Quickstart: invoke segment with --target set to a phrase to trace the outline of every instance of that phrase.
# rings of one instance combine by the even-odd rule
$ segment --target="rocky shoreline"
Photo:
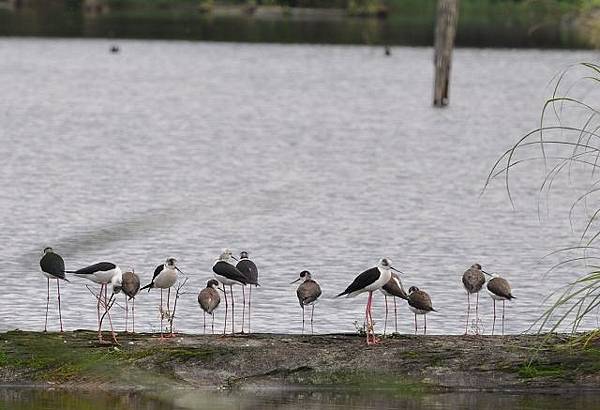
[[[570,391],[600,391],[600,347],[594,344],[584,347],[574,344],[575,337],[564,335],[469,336],[422,336],[396,335],[383,339],[380,345],[367,347],[362,336],[346,334],[316,335],[312,336],[261,334],[246,336],[215,336],[181,335],[164,341],[151,334],[119,334],[120,346],[101,345],[97,342],[95,333],[90,331],[67,332],[63,334],[15,331],[0,333],[0,383],[7,385],[28,385],[62,387],[72,389],[105,389],[144,390],[157,386],[220,389],[326,388],[379,389],[412,394],[455,391],[565,392]]]

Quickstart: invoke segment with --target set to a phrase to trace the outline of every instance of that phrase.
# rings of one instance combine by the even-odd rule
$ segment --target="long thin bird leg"
[[[467,316],[465,328],[465,333],[463,334],[467,335],[468,334],[468,330],[470,311],[470,295],[468,291],[467,292],[468,307],[467,310]]]
[[[315,307],[313,303],[311,313],[311,335],[314,334],[313,325],[314,313],[314,309]]]
[[[163,289],[161,289],[160,309],[160,338],[163,339]]]
[[[417,333],[417,315],[415,312],[414,316],[415,330],[415,336]]]
[[[424,333],[422,334],[426,335],[427,327],[426,319],[427,315],[426,314],[422,315],[424,316]]]
[[[385,303],[385,313],[384,330],[384,337],[386,334],[388,317],[388,304],[387,295],[384,295]]]
[[[496,312],[495,299],[493,299],[493,320],[492,335],[494,335],[494,331],[496,318]]]
[[[367,306],[367,317],[368,325],[367,340],[367,344],[373,344],[377,343],[377,341],[374,333],[374,329],[371,310],[372,306],[372,291],[370,291]],[[369,339],[369,332],[371,335],[371,339]]]
[[[231,298],[232,302],[232,316],[231,314],[232,320],[232,334],[235,335],[235,325],[234,306],[234,302],[233,287],[234,286],[230,285]]]
[[[223,285],[223,290],[225,301],[225,311],[224,326],[223,335],[227,334],[226,333],[227,326],[228,308],[228,304],[227,293],[225,287],[225,285]]]
[[[173,329],[173,322],[174,318],[171,316],[170,305],[170,294],[171,288],[168,289],[167,304],[167,318],[169,322],[169,328],[170,330],[169,337],[173,337],[174,336]]]
[[[243,284],[242,288],[243,300],[242,320],[242,326],[241,333],[244,334],[245,315],[246,306],[245,293],[245,287]]]
[[[369,331],[370,333],[369,326],[369,311],[370,293],[369,296],[365,309],[365,327],[367,338],[367,343],[368,345],[370,341],[369,338]]]
[[[249,289],[248,308],[248,333],[251,333],[251,295],[252,285],[250,285]]]
[[[502,308],[502,336],[504,336],[504,328],[505,310],[505,302],[503,299]]]
[[[397,308],[396,297],[393,298],[394,302],[394,306],[395,322],[395,333],[398,333],[398,327],[397,312]]]
[[[203,319],[203,333],[205,336],[206,332],[206,312],[204,312]]]
[[[125,296],[126,301],[126,305],[125,326],[125,333],[129,333],[128,330],[128,315],[129,311],[128,302],[128,298],[126,294]]]
[[[135,296],[132,300],[132,333],[135,333]]]
[[[479,326],[478,309],[478,304],[479,292],[477,292],[476,295],[476,324],[475,329],[477,336],[479,333]]]
[[[50,288],[49,290],[50,284],[49,280],[51,279],[47,278],[47,299],[46,314],[45,323],[44,332],[47,332],[47,323],[49,306],[50,292]]]
[[[303,304],[302,306],[302,335],[304,335],[305,321],[305,309]]]
[[[61,309],[61,305],[60,288],[60,283],[58,278],[57,281],[57,288],[58,304],[59,312],[60,330],[61,334],[63,331],[63,326]]]
[[[108,302],[107,301],[106,313],[108,317],[110,326],[111,328],[111,335],[113,340],[115,344],[119,344],[117,340],[115,332],[113,326],[111,317],[110,312],[109,313],[110,308],[108,305],[113,298],[114,294],[112,294]]]
[[[102,324],[100,314],[100,307],[102,298],[103,290],[105,285],[101,284],[100,292],[98,296],[98,302],[97,306],[98,316],[98,335],[99,341],[103,341],[101,330],[101,326]]]
[[[215,312],[211,313],[212,319],[212,333],[214,336],[214,313]]]
[[[372,308],[373,296],[371,291],[371,301],[369,305],[369,315],[371,326],[372,343],[375,344],[379,343],[380,341],[380,339],[376,337],[376,335],[374,329],[374,323],[372,315]]]

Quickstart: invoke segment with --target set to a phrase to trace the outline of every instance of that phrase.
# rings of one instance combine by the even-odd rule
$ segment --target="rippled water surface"
[[[521,134],[537,125],[541,103],[551,92],[547,81],[569,63],[595,59],[593,52],[489,50],[463,49],[456,50],[449,109],[432,109],[432,50],[427,48],[395,48],[389,59],[378,48],[345,46],[304,46],[154,41],[120,41],[121,54],[109,55],[107,40],[0,39],[0,138],[2,150],[0,204],[0,255],[3,284],[0,306],[0,329],[43,329],[47,282],[39,272],[40,249],[49,244],[64,257],[70,270],[101,260],[111,260],[125,268],[132,265],[147,283],[156,265],[173,254],[191,280],[179,304],[176,326],[179,331],[201,332],[202,316],[195,297],[211,275],[211,265],[223,247],[250,251],[259,268],[261,287],[253,293],[253,327],[254,331],[300,332],[301,317],[292,282],[303,269],[311,270],[325,292],[315,310],[315,332],[355,331],[354,321],[361,321],[367,296],[340,300],[333,299],[357,274],[387,255],[402,272],[405,286],[416,285],[429,292],[439,313],[428,315],[429,333],[462,333],[466,298],[460,280],[462,272],[475,261],[511,280],[517,300],[507,305],[507,332],[522,332],[541,313],[540,300],[574,274],[542,276],[549,263],[539,261],[545,253],[573,242],[566,215],[558,212],[538,222],[536,184],[516,184],[517,211],[512,210],[500,183],[478,198],[487,172],[500,153]],[[63,315],[66,329],[95,328],[95,303],[81,279],[62,285]],[[157,330],[159,293],[140,294],[136,304],[138,330]],[[480,310],[485,332],[490,330],[492,303],[482,292]],[[405,304],[399,304],[400,332],[412,332],[412,317]],[[383,317],[382,297],[376,295],[375,319]],[[113,313],[117,328],[123,327],[123,311],[116,307]],[[50,322],[53,329],[59,324],[52,300]],[[222,309],[215,318],[222,327]],[[560,190],[553,198],[561,206]]]

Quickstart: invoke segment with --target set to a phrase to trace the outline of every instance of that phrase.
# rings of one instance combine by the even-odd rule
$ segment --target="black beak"
[[[238,258],[234,257],[236,256],[231,255],[231,256],[235,261],[239,261]]]
[[[489,276],[493,276],[493,275],[483,270],[481,270],[483,273]]]
[[[405,274],[399,270],[395,268],[390,266],[390,270],[391,269],[401,274]]]
[[[185,273],[181,271],[178,267],[175,267],[176,270],[185,275]]]
[[[293,284],[301,280],[302,279],[300,276],[299,278],[289,284]]]

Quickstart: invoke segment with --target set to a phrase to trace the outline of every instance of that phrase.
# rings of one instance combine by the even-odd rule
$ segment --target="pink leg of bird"
[[[225,285],[223,285],[223,290],[225,301],[225,309],[224,326],[223,335],[227,334],[226,333],[227,326],[228,308],[228,304],[227,293],[225,287]]]
[[[161,294],[160,313],[160,337],[161,339],[165,338],[163,336],[163,289],[161,289]]]
[[[249,289],[248,308],[248,333],[251,333],[251,295],[252,285],[250,285]]]
[[[234,320],[235,322],[234,309],[234,302],[233,287],[234,286],[230,285],[231,298],[232,302],[232,317],[232,334],[235,335],[235,325]]]
[[[385,313],[384,330],[384,337],[386,334],[388,317],[388,304],[387,295],[384,295],[385,303]]]
[[[99,341],[103,341],[101,330],[101,323],[102,325],[100,313],[100,308],[102,301],[103,290],[105,285],[101,283],[100,293],[99,291],[97,304],[98,322],[98,335]]]
[[[245,317],[246,304],[245,295],[245,286],[242,286],[243,301],[242,320],[242,327],[241,331],[242,335],[244,333]]]
[[[60,329],[61,334],[63,331],[63,326],[61,308],[60,287],[60,283],[58,278],[57,281],[57,287],[58,305],[59,311]]]

